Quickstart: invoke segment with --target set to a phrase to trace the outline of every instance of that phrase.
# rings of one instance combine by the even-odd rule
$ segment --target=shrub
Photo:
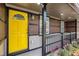
[[[61,49],[58,54],[58,55],[63,56],[69,56],[69,51],[68,50],[64,48],[65,49]]]

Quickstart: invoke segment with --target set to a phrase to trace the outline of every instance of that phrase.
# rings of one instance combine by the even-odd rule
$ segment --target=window
[[[50,32],[51,34],[54,33],[60,32],[60,21],[56,20],[51,18],[50,21]]]
[[[39,31],[39,28],[38,30],[39,26],[39,16],[37,15],[29,14],[29,35],[37,35]]]
[[[65,32],[75,32],[76,30],[75,31],[76,24],[75,23],[77,22],[73,21],[66,21],[65,24]]]
[[[24,20],[24,16],[20,15],[21,14],[17,14],[15,15],[14,16],[14,20]]]

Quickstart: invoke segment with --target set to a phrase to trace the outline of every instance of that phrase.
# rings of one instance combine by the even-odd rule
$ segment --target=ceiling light
[[[68,19],[71,19],[71,17],[68,17]]]
[[[59,14],[62,16],[65,14],[61,13]]]

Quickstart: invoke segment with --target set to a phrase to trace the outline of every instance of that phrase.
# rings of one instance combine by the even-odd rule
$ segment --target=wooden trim
[[[6,3],[6,6],[12,8],[16,9],[27,12],[35,14],[39,14],[41,13],[37,12],[27,9],[20,7],[13,5]]]
[[[76,7],[75,4],[74,7],[71,3],[67,3],[78,15],[79,13],[79,12]],[[76,3],[72,3],[74,4]]]

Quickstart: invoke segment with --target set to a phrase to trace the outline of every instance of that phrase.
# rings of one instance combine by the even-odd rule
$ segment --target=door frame
[[[9,45],[8,40],[9,42],[9,11],[10,9],[18,11],[27,13],[28,14],[30,13],[24,11],[12,8],[8,7],[6,7],[6,9],[7,15],[6,13],[7,17],[7,55],[15,55],[20,54],[29,50],[29,21],[28,22],[28,49],[26,49],[12,53],[9,54],[9,48],[8,50]],[[27,19],[29,20],[29,18]],[[29,17],[30,16],[28,16],[28,17]]]

